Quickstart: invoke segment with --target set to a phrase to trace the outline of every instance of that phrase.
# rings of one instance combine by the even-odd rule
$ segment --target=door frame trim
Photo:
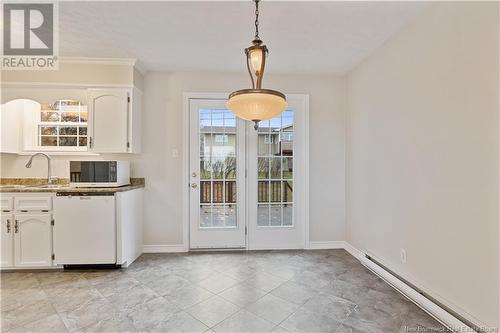
[[[227,99],[230,93],[183,92],[183,104],[182,129],[183,133],[182,148],[182,181],[183,185],[182,194],[183,202],[182,206],[183,242],[182,246],[185,252],[190,251],[189,238],[189,186],[190,182],[189,173],[189,137],[190,133],[189,108],[189,99]],[[309,94],[286,94],[287,98],[297,98],[303,100],[305,113],[304,118],[304,129],[305,133],[304,138],[304,174],[305,189],[304,218],[304,249],[310,249],[309,233],[309,197],[309,143],[310,139],[309,132]],[[246,236],[246,249],[248,249],[248,233]]]

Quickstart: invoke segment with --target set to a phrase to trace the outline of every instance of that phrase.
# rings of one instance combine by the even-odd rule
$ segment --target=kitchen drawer
[[[52,197],[32,196],[28,196],[24,197],[16,197],[14,201],[15,201],[15,211],[50,211],[52,208]]]
[[[1,204],[1,211],[12,211],[13,209],[13,197],[9,196],[3,196],[3,194],[0,198]]]

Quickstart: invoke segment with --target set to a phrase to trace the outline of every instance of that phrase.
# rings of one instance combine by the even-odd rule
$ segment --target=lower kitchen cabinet
[[[60,267],[67,265],[86,265],[109,264],[127,267],[142,254],[143,189],[139,188],[118,193],[93,191],[86,193],[0,193],[1,208],[1,225],[0,236],[1,256],[0,269],[46,269]]]
[[[1,244],[1,257],[0,266],[6,268],[14,266],[14,247],[13,249],[14,243],[14,232],[13,228],[14,222],[12,214],[6,214],[1,216],[1,233],[0,231],[1,236],[0,240]]]
[[[33,214],[28,213],[24,214],[16,214],[14,224],[14,248],[15,259],[14,263],[16,267],[46,267],[52,265],[52,235],[51,214]]]
[[[54,266],[52,257],[53,253],[52,197],[52,193],[0,193],[0,200],[2,204],[0,237],[1,245],[1,255],[0,268],[5,269],[28,268],[50,268]]]

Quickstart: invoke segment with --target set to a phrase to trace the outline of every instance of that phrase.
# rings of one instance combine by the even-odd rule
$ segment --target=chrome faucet
[[[47,159],[48,172],[47,176],[47,180],[48,184],[52,184],[51,165],[51,158],[47,154],[38,152],[32,155],[29,160],[26,164],[25,167],[27,168],[31,168],[32,164],[32,161],[35,156],[40,155],[45,156]]]

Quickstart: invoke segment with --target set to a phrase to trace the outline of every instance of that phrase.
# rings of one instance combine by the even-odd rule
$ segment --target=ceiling
[[[251,1],[230,2],[226,1],[214,2],[209,1],[191,2],[111,2],[60,2],[59,10],[60,22],[60,55],[75,57],[97,57],[136,58],[144,70],[159,71],[194,70],[221,71],[245,71],[244,48],[250,45],[254,31],[254,7]],[[264,0],[260,6],[260,35],[270,50],[266,71],[274,73],[325,74],[341,74],[351,69],[398,30],[422,9],[423,4],[418,2],[297,2],[281,1],[273,2]]]

